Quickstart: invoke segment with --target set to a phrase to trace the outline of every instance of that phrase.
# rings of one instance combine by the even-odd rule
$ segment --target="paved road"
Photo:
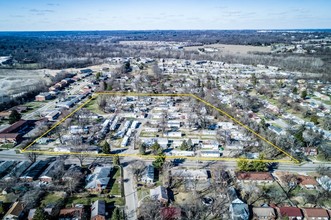
[[[123,170],[124,185],[125,198],[126,204],[126,210],[127,219],[130,220],[136,220],[137,218],[137,210],[138,198],[134,183],[133,177],[127,166]]]

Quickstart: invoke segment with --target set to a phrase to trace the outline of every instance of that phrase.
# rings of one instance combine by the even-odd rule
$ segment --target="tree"
[[[112,215],[111,220],[124,220],[124,218],[122,214],[120,209],[117,207],[116,207],[113,212]]]
[[[187,140],[184,140],[181,145],[180,148],[180,150],[186,151],[189,150],[189,146],[186,141]]]
[[[243,158],[240,158],[237,162],[237,167],[239,171],[249,171],[250,168],[249,167],[250,164],[249,161]]]
[[[165,155],[163,154],[159,154],[161,155],[158,155],[152,163],[153,166],[158,170],[160,170],[162,168],[163,164],[165,161]]]
[[[294,87],[292,91],[293,94],[297,94],[298,92],[298,91],[297,87]]]
[[[45,208],[38,207],[36,210],[32,220],[48,220],[50,217],[48,213],[43,209]]]
[[[158,143],[156,140],[153,145],[151,147],[152,154],[157,155],[161,153],[162,153],[162,148]]]
[[[41,190],[37,188],[38,189],[36,189],[26,192],[22,198],[22,203],[24,203],[27,209],[30,209],[37,206],[39,202],[41,197],[44,195],[44,191]]]
[[[251,82],[255,88],[256,84],[257,86],[257,79],[255,74],[254,72],[251,76]]]
[[[142,176],[145,170],[146,166],[145,162],[140,160],[136,160],[138,161],[135,161],[131,164],[129,165],[129,169],[131,173],[132,173],[134,177],[136,182],[140,181],[139,180]]]
[[[146,146],[143,142],[143,144],[140,144],[139,149],[139,154],[144,155],[146,154]]]
[[[110,147],[109,143],[106,141],[105,142],[102,147],[102,152],[106,154],[109,154],[111,150]]]
[[[101,75],[101,72],[97,72],[96,75],[96,80],[100,80],[99,79]]]
[[[113,158],[113,165],[115,166],[119,166],[120,164],[120,160],[119,155],[114,155]]]
[[[0,203],[0,215],[3,215],[4,214],[3,203]]]
[[[318,120],[318,116],[316,115],[312,115],[310,121],[317,125],[319,124]]]
[[[266,159],[264,158],[264,154],[261,153],[258,158],[259,159],[252,161],[250,164],[252,172],[253,171],[267,171],[268,167],[267,168],[267,163],[266,163],[262,160]]]
[[[14,109],[9,116],[9,123],[12,124],[16,122],[21,119],[21,115],[22,114],[18,113],[18,111]]]
[[[307,90],[305,90],[301,92],[301,97],[302,99],[306,99],[307,95]]]
[[[36,162],[38,155],[38,154],[34,152],[30,152],[25,154],[24,154],[32,163]]]

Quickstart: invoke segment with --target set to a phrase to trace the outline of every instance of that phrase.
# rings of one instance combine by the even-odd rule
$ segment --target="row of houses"
[[[279,219],[300,220],[330,220],[331,213],[327,210],[322,208],[302,208],[284,206],[282,207],[278,207],[274,205],[269,206],[265,205],[261,207],[253,207],[251,213],[248,205],[239,198],[238,197],[235,189],[231,187],[228,190],[228,196],[230,203],[229,209],[230,215],[232,220],[247,220],[251,219],[258,220],[264,219],[273,220]]]
[[[23,119],[14,123],[8,127],[0,131],[0,143],[11,143],[15,144],[20,142],[23,140],[23,136],[31,130],[35,125],[36,121],[28,120],[23,120]]]
[[[90,210],[85,207],[77,205],[76,207],[65,208],[58,210],[54,208],[43,208],[46,213],[50,216],[55,219],[64,220],[73,220],[73,219],[77,220],[86,219],[87,213],[90,212],[90,220],[103,220],[109,217],[107,210],[107,205],[105,200],[97,200],[91,204]],[[24,204],[20,202],[14,202],[6,213],[3,218],[5,220],[9,220],[26,219],[30,220],[34,219],[36,213],[36,209],[32,209],[28,210],[28,214],[26,216],[25,212],[26,210]]]

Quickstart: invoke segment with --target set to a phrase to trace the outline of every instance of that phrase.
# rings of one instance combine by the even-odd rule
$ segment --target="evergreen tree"
[[[250,169],[250,164],[248,160],[243,158],[240,158],[237,162],[237,166],[239,171],[249,171]]]
[[[103,153],[108,154],[109,154],[111,150],[110,147],[109,143],[106,141],[105,142],[102,147],[102,149]]]
[[[119,166],[120,164],[120,162],[119,155],[114,155],[113,158],[113,165],[115,166]]]
[[[186,152],[189,148],[188,144],[187,144],[186,140],[184,140],[181,145],[180,148],[180,150],[185,150]]]
[[[157,155],[161,153],[162,153],[162,147],[158,144],[157,140],[151,147],[152,154]]]
[[[100,80],[99,79],[101,75],[101,72],[97,72],[96,75],[96,80]]]
[[[46,210],[42,209],[44,208],[38,207],[35,212],[33,219],[34,220],[46,220],[50,219],[50,218],[47,212],[44,211]]]
[[[307,95],[307,90],[305,90],[301,92],[301,97],[302,99],[306,99]]]
[[[292,91],[293,94],[297,94],[298,92],[298,91],[297,87],[294,87]]]
[[[21,119],[21,114],[17,112],[19,111],[16,110],[12,110],[11,114],[9,116],[9,123],[12,124],[16,122]]]
[[[155,161],[152,162],[152,164],[156,169],[161,170],[162,167],[165,161],[165,156],[164,154],[160,154],[156,157]]]
[[[141,144],[139,147],[139,154],[144,155],[146,154],[146,145],[145,144]]]
[[[117,207],[116,207],[113,212],[112,215],[111,220],[124,220],[124,219],[119,208]]]

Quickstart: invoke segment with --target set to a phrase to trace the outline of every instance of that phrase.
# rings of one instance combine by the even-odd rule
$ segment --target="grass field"
[[[211,45],[198,46],[188,47],[184,47],[184,50],[191,51],[195,51],[199,49],[197,48],[214,48],[218,49],[218,51],[214,53],[225,54],[230,54],[237,55],[239,54],[244,55],[249,53],[250,52],[262,52],[267,53],[271,52],[271,48],[270,47],[258,46],[237,45],[236,45],[216,44],[209,44]]]

